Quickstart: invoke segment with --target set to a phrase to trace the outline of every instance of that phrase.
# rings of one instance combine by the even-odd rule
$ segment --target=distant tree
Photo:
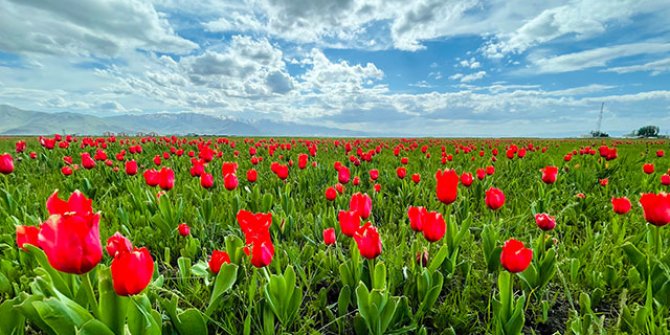
[[[660,132],[660,128],[656,126],[648,125],[650,126],[645,126],[638,129],[636,135],[640,137],[658,137]]]
[[[609,137],[609,134],[605,133],[606,132],[596,131],[591,131],[591,133],[590,133],[592,137]]]

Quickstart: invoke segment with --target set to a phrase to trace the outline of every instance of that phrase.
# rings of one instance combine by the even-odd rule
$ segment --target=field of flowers
[[[663,227],[670,222],[670,170],[669,140],[393,139],[192,138],[177,137],[105,138],[54,135],[44,138],[0,138],[0,334],[480,334],[668,334],[670,313],[670,237]]]

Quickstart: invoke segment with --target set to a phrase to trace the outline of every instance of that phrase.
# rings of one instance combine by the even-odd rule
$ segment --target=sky
[[[104,116],[133,113],[194,112],[245,121],[265,119],[354,130],[380,136],[530,136],[549,137],[578,136],[596,129],[601,103],[605,102],[602,130],[618,136],[648,124],[659,125],[663,134],[670,129],[670,2],[666,0],[576,0],[572,1],[458,0],[241,0],[219,1],[163,0],[147,1],[125,0],[0,0],[0,103],[24,109],[49,112],[69,111]]]

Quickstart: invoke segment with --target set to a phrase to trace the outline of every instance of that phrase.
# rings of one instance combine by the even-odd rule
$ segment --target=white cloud
[[[646,43],[642,42],[603,47],[572,53],[556,56],[549,56],[538,54],[531,54],[529,57],[530,62],[534,65],[533,71],[537,70],[542,73],[557,73],[575,71],[595,67],[601,67],[605,66],[612,60],[623,57],[647,54],[654,54],[670,52],[670,43]]]
[[[481,79],[485,77],[487,73],[486,71],[478,71],[478,72],[467,74],[458,73],[453,75],[449,77],[449,79],[454,80],[460,80],[460,82],[465,83],[471,82],[474,81]]]
[[[15,53],[69,54],[85,56],[114,57],[125,50],[142,49],[166,52],[185,53],[198,47],[195,43],[176,35],[167,20],[160,15],[151,4],[142,1],[130,0],[115,0],[111,1],[93,0],[84,2],[71,0],[53,2],[32,0],[23,1],[13,0],[0,0],[0,45],[0,50]]]
[[[670,72],[670,57],[638,65],[625,66],[609,68],[602,71],[607,72],[613,72],[621,74],[625,73],[638,72],[651,72],[652,75],[658,75],[665,72]]]
[[[492,58],[499,58],[509,53],[521,53],[531,47],[552,41],[565,36],[573,36],[577,39],[586,39],[603,33],[612,26],[623,24],[636,15],[668,10],[667,2],[656,0],[637,1],[633,0],[613,1],[587,0],[573,1],[565,5],[547,8],[536,16],[531,18],[512,32],[501,32],[496,35],[497,42],[491,42],[484,47],[484,54]]]

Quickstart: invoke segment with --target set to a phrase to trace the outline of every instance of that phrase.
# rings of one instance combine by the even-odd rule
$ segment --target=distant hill
[[[91,115],[67,112],[57,113],[49,113],[23,110],[7,105],[0,105],[0,135],[45,135],[57,133],[67,133],[93,135],[98,135],[108,132],[134,134],[139,132],[150,133],[183,135],[188,134],[215,135],[262,136],[362,136],[362,133],[334,128],[264,120],[245,122],[196,113],[125,114],[107,117],[100,117]]]

